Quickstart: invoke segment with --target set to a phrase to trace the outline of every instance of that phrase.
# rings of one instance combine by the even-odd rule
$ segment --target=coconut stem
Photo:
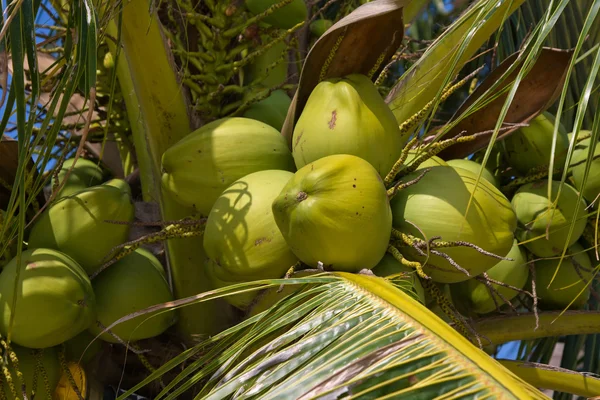
[[[416,261],[410,261],[405,258],[397,248],[390,244],[388,247],[387,252],[389,253],[398,261],[403,265],[416,270],[418,275],[424,280],[428,280],[432,278],[427,276],[424,272],[422,268],[422,264]]]
[[[431,170],[431,168],[427,168],[423,170],[423,172],[417,177],[407,182],[402,183],[400,181],[393,186],[391,187],[393,188],[388,189],[387,194],[389,199],[393,198],[399,191],[404,189],[417,183]]]
[[[481,276],[476,277],[477,280],[485,284],[495,305],[497,311],[500,307],[496,298],[496,296],[500,298],[504,304],[507,304],[514,312],[518,314],[518,311],[511,301],[506,298],[501,292],[494,288],[492,284],[501,284],[502,286],[509,287],[512,289],[518,290],[520,292],[525,292],[510,285],[505,284],[499,281],[491,279],[485,271]]]
[[[501,188],[501,191],[506,194],[510,194],[514,190],[519,187],[525,184],[537,181],[548,177],[548,165],[537,167],[528,172],[524,177],[514,179],[509,183]],[[553,175],[560,173],[563,170],[560,168],[554,168]]]
[[[439,101],[436,102],[435,98],[430,101],[420,110],[405,121],[399,126],[402,135],[406,134],[421,122],[434,106],[436,104],[445,101],[454,93],[463,86],[471,79],[477,75],[485,66],[482,66],[453,85],[448,85],[441,94]]]
[[[440,241],[441,237],[433,237],[428,242],[408,234],[406,234],[396,229],[392,228],[392,235],[396,238],[402,241],[407,245],[423,250],[429,248],[441,248],[464,247],[472,248],[482,254],[491,257],[501,260],[514,261],[514,259],[506,257],[503,257],[487,251],[476,245],[465,241]]]
[[[63,371],[66,375],[70,385],[73,390],[80,400],[85,400],[72,374],[67,362],[65,355],[65,349],[66,347],[64,342],[59,350],[59,361]]]
[[[418,136],[416,136],[411,139],[403,149],[401,153],[399,158],[393,166],[389,173],[386,176],[384,180],[386,187],[392,183],[406,160],[408,156],[410,149],[416,144],[418,140]]]
[[[8,367],[8,358],[12,361],[12,357],[3,357],[2,370],[5,380],[9,387],[10,391],[14,398],[18,398],[17,392],[12,376]],[[4,349],[5,355],[8,353],[8,345],[4,339],[0,339],[0,343]],[[14,367],[18,375],[20,372],[18,369],[18,365]],[[18,378],[23,382],[22,375]],[[25,397],[26,399],[26,393],[24,393]]]
[[[21,393],[23,394],[23,398],[27,400],[27,390],[25,380],[23,375],[19,367],[19,362],[16,354],[13,350],[5,340],[1,340],[1,344],[8,355],[15,371],[18,379],[21,383]]]
[[[144,244],[150,244],[175,238],[188,238],[202,235],[204,232],[204,226],[206,222],[206,217],[199,219],[185,219],[169,225],[160,231],[148,234],[132,241],[127,242],[117,246],[109,251],[109,255],[104,259],[113,256],[106,262],[95,272],[89,278],[93,279],[110,266],[126,256],[132,253]]]
[[[319,77],[319,82],[323,81],[326,77],[330,66],[345,36],[346,28],[342,34],[338,38],[331,49],[331,50],[321,69]]]
[[[480,337],[468,323],[465,319],[456,309],[448,298],[444,294],[435,283],[430,280],[420,280],[423,287],[427,292],[436,302],[442,310],[451,320],[454,324],[455,329],[461,333],[465,337],[471,340],[471,336],[475,337],[480,347],[482,347]]]

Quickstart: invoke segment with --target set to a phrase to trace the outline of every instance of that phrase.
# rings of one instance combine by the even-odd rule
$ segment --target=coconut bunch
[[[600,192],[599,178],[600,168],[596,158],[600,148],[590,144],[590,131],[580,131],[576,139],[559,123],[555,148],[552,154],[552,145],[556,120],[552,114],[544,112],[530,122],[529,126],[521,128],[494,146],[485,167],[476,161],[483,161],[482,153],[467,159],[446,161],[452,167],[469,169],[484,180],[501,189],[510,200],[517,219],[514,245],[507,257],[513,261],[503,260],[478,278],[450,285],[453,302],[462,313],[471,316],[536,307],[542,310],[584,309],[589,299],[599,263],[593,232],[597,223],[595,213]],[[569,146],[574,139],[574,151],[568,166],[567,181],[561,185],[561,176],[566,163]],[[550,189],[547,173],[551,156],[554,160],[554,172]],[[585,164],[588,156],[593,157],[587,179],[584,184]]]
[[[101,342],[129,344],[134,347],[137,341],[155,337],[166,331],[175,321],[174,311],[144,315],[105,330],[120,318],[148,307],[173,300],[163,267],[155,255],[147,250],[140,248],[123,257],[105,270],[106,258],[112,254],[113,248],[127,242],[134,217],[134,207],[129,184],[121,179],[108,179],[95,162],[80,158],[73,166],[73,160],[66,160],[52,179],[52,186],[62,185],[57,197],[34,222],[28,236],[27,247],[22,252],[19,261],[16,256],[4,265],[0,274],[0,334],[5,338],[11,331],[11,344],[1,343],[15,371],[7,377],[6,373],[1,380],[7,398],[22,398],[21,391],[23,383],[27,392],[36,391],[36,398],[51,399],[55,391],[74,390],[89,390],[90,380],[82,376],[74,377],[71,370],[85,375],[82,369],[102,348]],[[66,173],[70,168],[74,168],[67,178]]]
[[[547,112],[499,144],[494,168],[483,168],[475,156],[468,159],[444,160],[436,156],[436,148],[418,147],[400,128],[369,77],[354,74],[322,81],[312,91],[295,126],[290,149],[276,128],[251,118],[221,118],[193,132],[164,153],[162,160],[162,188],[185,206],[192,207],[206,219],[202,243],[207,256],[204,265],[214,289],[243,282],[327,271],[371,273],[391,280],[443,318],[456,322],[462,318],[534,306],[550,310],[568,306],[583,307],[591,294],[585,278],[590,278],[593,264],[580,241],[587,224],[587,201],[578,197],[579,187],[564,183],[557,201],[559,182],[553,182],[553,202],[547,201],[547,179],[531,179],[532,174],[540,171],[550,157],[547,135],[552,135],[554,120]],[[285,294],[251,292],[226,298],[233,306],[250,313],[263,308]],[[557,165],[568,141],[559,140]],[[547,288],[558,264],[562,264],[551,287]],[[554,285],[569,286],[562,290],[552,290]],[[505,174],[512,174],[512,183],[506,181]],[[576,221],[572,233],[568,231],[572,221]],[[566,247],[566,257],[560,257]]]

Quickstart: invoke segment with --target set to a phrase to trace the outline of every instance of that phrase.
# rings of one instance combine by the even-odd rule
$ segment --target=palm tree
[[[590,129],[592,142],[599,140],[598,92],[600,0],[490,0],[456,1],[450,11],[442,2],[388,0],[308,2],[309,15],[300,22],[276,29],[263,26],[264,20],[292,2],[283,0],[260,12],[248,13],[243,2],[110,0],[45,1],[15,0],[3,7],[2,42],[3,132],[17,139],[0,141],[1,261],[22,254],[30,226],[56,195],[58,186],[44,197],[43,191],[65,158],[85,156],[97,160],[111,175],[131,181],[140,204],[153,206],[163,222],[199,217],[193,208],[183,207],[161,188],[161,157],[165,151],[189,133],[219,118],[244,115],[248,108],[281,88],[294,95],[281,131],[288,141],[309,94],[322,79],[356,73],[368,75],[377,85],[402,130],[411,134],[422,153],[450,159],[475,155],[484,166],[491,162],[495,145],[545,110],[551,110],[573,135],[567,160],[571,158],[578,135]],[[177,308],[178,321],[168,342],[185,343],[185,349],[148,359],[138,354],[150,371],[125,381],[131,386],[119,399],[142,389],[154,398],[369,398],[546,398],[539,389],[554,390],[556,399],[575,394],[584,397],[600,396],[600,364],[600,316],[597,299],[592,296],[585,311],[538,311],[535,300],[523,298],[523,307],[483,318],[466,319],[452,309],[446,321],[412,296],[412,278],[384,279],[369,273],[319,272],[313,275],[241,283],[214,290],[202,266],[206,257],[197,224],[175,236],[146,224],[141,242],[164,241],[168,276],[176,301],[155,306],[121,318],[106,329],[140,315]],[[262,309],[243,316],[224,300],[227,296],[261,292],[268,300]],[[481,349],[520,340],[518,361],[495,359]],[[282,43],[285,51],[254,78],[247,65]],[[569,175],[551,157],[536,177],[565,183]],[[309,24],[316,19],[330,18],[334,23],[318,40],[310,35]],[[590,246],[597,248],[598,210],[588,212]],[[547,365],[560,338],[565,338],[561,369]],[[286,78],[271,85],[263,83],[288,62]],[[507,190],[532,178],[503,177]],[[422,280],[434,298],[440,289]],[[585,163],[587,172],[593,160],[590,155]],[[552,140],[559,136],[557,122]]]

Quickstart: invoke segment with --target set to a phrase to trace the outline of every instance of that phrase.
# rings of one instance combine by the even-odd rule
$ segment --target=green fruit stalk
[[[349,154],[367,160],[383,178],[388,174],[399,157],[408,137],[402,135],[395,117],[380,95],[376,87],[368,77],[358,74],[353,74],[342,78],[332,78],[319,83],[311,93],[294,129],[292,141],[292,152],[297,169],[324,157],[336,154]]]
[[[44,211],[32,228],[29,240],[29,248],[51,248],[67,254],[83,267],[90,276],[104,263],[104,259],[114,247],[127,241],[129,235],[130,227],[127,223],[132,222],[134,217],[134,207],[132,202],[128,185],[123,180],[114,180],[104,184],[88,188],[71,195],[61,198]],[[110,220],[123,222],[119,223],[106,222]],[[116,185],[123,187],[120,190]]]
[[[24,251],[21,256],[20,275],[12,331],[12,341],[22,346],[33,348],[43,348],[55,346],[69,340],[88,328],[95,318],[96,302],[90,281],[84,270],[70,257],[55,250],[38,248]],[[8,333],[15,297],[15,283],[18,265],[16,257],[4,267],[0,276],[0,332],[5,338]]]
[[[173,198],[185,206],[194,207],[197,211],[206,216],[221,193],[235,181],[253,172],[273,169],[291,171],[295,169],[291,153],[284,138],[276,129],[261,122],[247,118],[225,118],[208,124],[191,133],[166,151],[162,158],[162,187],[171,194]]]
[[[454,168],[462,168],[470,171],[474,173],[475,175],[479,175],[482,166],[478,163],[470,160],[464,159],[455,159],[447,161],[447,165],[448,165]],[[499,188],[499,184],[497,180],[493,174],[486,168],[484,168],[481,176],[496,187]]]
[[[513,195],[512,204],[519,222],[519,227],[516,234],[519,241],[524,243],[525,247],[535,255],[539,257],[551,257],[561,254],[564,248],[573,245],[582,235],[586,225],[586,205],[583,198],[578,199],[578,192],[571,186],[566,183],[562,185],[560,196],[557,201],[560,181],[552,181],[551,201],[548,200],[548,182],[544,180],[524,185]],[[574,222],[573,234],[569,237],[570,224]],[[575,208],[579,201],[579,210],[575,215]],[[545,237],[548,230],[548,238]]]
[[[102,169],[95,163],[89,160],[83,158],[79,158],[72,172],[60,191],[57,195],[59,197],[67,196],[89,187],[101,184],[104,178]],[[65,160],[60,170],[57,175],[59,181],[57,182],[54,176],[51,181],[51,187],[54,188],[54,186],[63,182],[68,171],[73,164],[75,158],[71,159]]]
[[[292,252],[278,228],[271,210],[271,204],[294,174],[288,171],[276,170],[266,170],[250,174],[236,181],[225,190],[217,200],[208,217],[204,235],[204,248],[209,258],[205,266],[215,287],[222,287],[241,282],[272,278],[282,278],[285,274],[298,260]],[[246,308],[257,293],[250,293],[243,295],[225,297],[227,301],[239,308]]]
[[[498,256],[505,257],[513,245],[516,217],[507,198],[495,187],[483,178],[475,188],[477,176],[470,171],[446,166],[432,167],[419,182],[398,192],[391,202],[394,219],[394,228],[424,240],[440,236],[442,241],[462,241],[470,243]],[[461,282],[485,272],[497,263],[498,259],[482,253],[473,248],[460,246],[440,249],[449,256],[460,266],[469,272],[469,276],[459,270],[443,257],[431,253],[428,257],[424,272],[437,282],[448,283]],[[407,246],[405,254],[420,262],[425,262],[426,258],[413,249]],[[409,181],[420,176],[423,171],[417,171],[406,176],[404,180]]]
[[[491,293],[486,284],[475,279],[469,279],[469,280],[455,284],[450,285],[452,296],[456,303],[463,303],[465,309],[478,314],[484,314],[492,312],[496,309],[496,301],[499,305],[503,305],[503,301],[499,294],[509,301],[516,297],[520,293],[513,289],[493,283],[490,284],[495,292],[493,298]],[[515,240],[511,249],[506,257],[513,260],[502,260],[495,265],[486,272],[489,278],[510,285],[519,289],[523,289],[528,281],[529,273],[529,269],[525,252],[518,244],[519,243]]]
[[[391,234],[392,217],[386,189],[377,171],[367,161],[352,155],[333,155],[322,158],[307,165],[298,170],[273,202],[272,209],[278,226],[291,249],[301,261],[312,267],[317,267],[320,261],[326,269],[353,272],[375,267],[385,254]]]
[[[600,143],[595,143],[593,158],[590,167],[587,180],[584,186],[583,181],[585,173],[587,159],[591,148],[591,137],[576,144],[574,150],[571,160],[570,167],[575,188],[580,191],[586,200],[591,203],[594,202],[595,207],[598,207],[598,197],[600,193]]]
[[[305,20],[308,16],[308,9],[305,2],[302,0],[292,0],[290,3],[280,8],[262,20],[265,23],[277,28],[284,29],[289,29]],[[246,6],[251,13],[255,15],[265,12],[268,8],[278,4],[282,0],[246,0],[245,2]]]
[[[532,120],[529,126],[521,128],[510,135],[503,141],[508,163],[517,171],[522,174],[526,174],[533,169],[544,166],[549,164],[552,152],[552,147],[555,118],[552,114],[545,112]],[[554,156],[554,166],[561,169],[564,165],[569,145],[566,129],[560,123],[558,131],[555,151]]]
[[[371,270],[375,275],[381,277],[389,277],[395,285],[423,304],[425,304],[425,291],[414,269],[403,265],[390,254],[385,254],[381,261]]]
[[[590,285],[587,283],[592,279],[594,275],[592,271],[593,266],[583,247],[579,243],[575,243],[568,250],[568,254],[561,262],[560,257],[535,261],[536,281],[536,289],[540,307],[547,310],[558,310],[566,308],[573,300],[575,300],[569,309],[580,309],[584,307],[587,302],[590,295]],[[551,281],[557,269],[556,277]],[[579,271],[575,268],[575,264],[579,267]]]
[[[28,398],[38,400],[53,400],[53,393],[58,384],[61,374],[61,368],[57,348],[53,347],[43,349],[41,356],[36,355],[37,350],[11,344],[11,347],[17,357],[19,370],[23,375],[24,382],[21,382],[17,376],[13,363],[9,361],[8,367],[16,390],[19,396],[18,399],[22,399],[21,385],[24,385]],[[0,374],[0,378],[5,399],[12,400],[17,400],[11,392],[3,374]],[[44,379],[46,374],[50,392],[47,391]],[[35,392],[35,397],[31,396]],[[38,367],[38,358],[40,362]],[[36,385],[34,386],[34,377]]]
[[[279,131],[281,131],[291,103],[291,99],[284,90],[275,90],[267,98],[251,105],[244,113],[243,117],[260,121],[271,126]]]
[[[147,250],[139,248],[99,274],[92,282],[97,304],[97,319],[101,324],[92,324],[88,331],[95,335],[99,335],[104,329],[122,317],[149,307],[167,302],[174,301],[162,266],[157,258]],[[154,337],[161,334],[175,322],[175,314],[173,310],[144,314],[110,328],[111,332],[125,342],[134,341]],[[117,339],[106,331],[99,337],[103,340],[112,343],[119,343]]]

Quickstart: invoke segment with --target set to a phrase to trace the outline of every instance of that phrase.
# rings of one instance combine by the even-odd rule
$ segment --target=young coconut
[[[553,137],[555,118],[552,114],[545,112],[531,120],[528,127],[522,127],[507,137],[503,141],[505,151],[508,163],[521,174],[526,174],[533,169],[544,166],[549,164],[552,151]],[[557,135],[556,147],[554,155],[554,166],[563,168],[565,162],[569,144],[566,130],[560,123]]]
[[[11,358],[6,355],[4,350],[2,357],[6,357],[8,364],[8,369],[18,396],[15,398],[10,389],[4,374],[0,374],[0,381],[4,394],[4,398],[10,400],[23,399],[22,390],[23,383],[29,399],[42,400],[54,400],[53,394],[55,389],[58,385],[61,374],[61,368],[57,347],[52,347],[41,349],[32,349],[24,347],[11,343],[11,348],[17,358],[18,368],[23,375],[24,382],[20,381],[17,375]]]
[[[572,174],[574,185],[577,190],[581,191],[584,198],[590,203],[594,202],[594,206],[598,207],[600,191],[600,143],[595,144],[593,157],[586,182],[583,186],[583,181],[585,173],[587,159],[590,151],[591,137],[576,144],[571,160],[570,167]]]
[[[328,19],[317,19],[312,22],[309,27],[310,32],[313,37],[318,38],[322,36],[327,30],[333,26],[333,21]]]
[[[96,163],[80,157],[77,161],[73,170],[69,176],[63,187],[57,195],[59,197],[68,196],[86,188],[101,184],[104,178],[103,170]],[[53,189],[56,184],[62,184],[68,171],[71,167],[75,159],[66,159],[57,175],[58,183],[53,175],[51,182],[51,186]]]
[[[253,172],[273,169],[291,171],[295,170],[292,155],[283,136],[274,128],[262,122],[247,118],[225,118],[210,123],[191,133],[166,151],[162,158],[162,187],[179,202],[186,206],[193,207],[204,215],[208,215],[215,202],[222,192],[235,181]]]
[[[324,157],[301,168],[285,186],[272,205],[273,212],[277,225],[291,249],[301,261],[315,269],[321,261],[326,269],[353,272],[375,267],[385,254],[391,234],[392,217],[386,189],[377,171],[367,161],[355,156],[342,154]]]
[[[417,183],[399,191],[391,202],[395,229],[425,241],[438,236],[442,242],[456,242],[478,246],[480,249],[463,246],[450,246],[439,249],[470,274],[460,270],[447,259],[439,255],[430,254],[426,257],[419,251],[411,247],[406,247],[405,255],[422,263],[426,261],[423,271],[436,282],[447,283],[461,282],[485,272],[498,262],[498,257],[505,257],[512,247],[516,225],[516,217],[507,198],[495,187],[485,179],[481,179],[476,188],[477,175],[465,169],[446,166],[437,166],[430,169]],[[407,182],[420,177],[423,171],[417,171],[403,178]],[[492,253],[495,257],[484,252]]]
[[[38,248],[24,251],[21,256],[18,291],[12,329],[12,342],[30,348],[45,348],[60,344],[74,337],[89,327],[95,318],[96,302],[89,278],[85,272],[72,258],[55,250]],[[17,271],[17,258],[15,257],[4,268],[0,274],[0,333],[6,338],[11,320]]]
[[[477,314],[485,314],[496,310],[497,306],[505,303],[502,297],[509,302],[520,293],[514,289],[493,283],[489,283],[494,292],[493,296],[486,284],[474,278],[462,282],[450,285],[452,296],[456,303],[462,304],[464,309]],[[519,243],[515,240],[511,249],[506,257],[513,260],[501,260],[486,272],[487,276],[491,279],[510,285],[519,289],[523,289],[527,283],[529,275],[529,269],[525,252],[518,244]]]
[[[127,241],[130,229],[128,224],[107,222],[108,220],[119,221],[127,223],[133,221],[134,215],[134,208],[129,187],[124,180],[113,180],[104,184],[88,188],[60,199],[54,203],[43,212],[32,228],[29,240],[29,248],[50,248],[60,251],[69,255],[91,275],[103,264],[103,260],[113,248]]]
[[[282,128],[287,115],[288,110],[291,104],[291,99],[284,90],[275,90],[268,97],[258,102],[251,105],[243,114],[244,117],[254,119],[262,122],[280,131]]]
[[[476,162],[470,160],[464,159],[455,159],[446,161],[448,165],[454,168],[462,168],[468,170],[472,172],[476,175],[479,175],[482,165]],[[499,184],[495,176],[491,173],[489,169],[484,168],[481,177],[492,183],[495,187],[499,188]]]
[[[385,277],[391,280],[395,285],[415,299],[425,305],[425,292],[421,283],[414,269],[403,265],[390,254],[385,254],[381,261],[371,270],[375,275],[381,277]]]
[[[542,309],[551,310],[558,310],[566,308],[573,300],[575,300],[569,309],[580,309],[584,307],[588,300],[590,295],[590,288],[589,281],[594,278],[593,266],[583,246],[578,243],[574,243],[568,250],[568,254],[560,263],[560,256],[554,258],[535,261],[535,269],[536,275],[535,279],[537,296],[539,297],[539,304]],[[552,280],[557,268],[559,268],[553,281]]]
[[[92,324],[88,331],[97,336],[118,319],[151,306],[174,301],[162,266],[157,258],[150,252],[142,248],[138,248],[132,253],[126,256],[99,274],[92,282],[93,288],[96,295],[97,309],[97,323]],[[161,334],[175,322],[175,311],[163,311],[141,315],[135,318],[112,327],[111,332],[125,342],[141,340],[157,336]],[[99,337],[104,341],[112,343],[119,343],[118,339],[106,331]]]
[[[225,190],[217,200],[208,217],[203,240],[204,248],[208,257],[205,267],[214,287],[223,287],[237,283],[270,278],[282,278],[289,269],[299,261],[293,254],[277,226],[271,210],[271,204],[287,183],[294,176],[291,172],[279,170],[266,170],[250,174],[236,181]],[[251,292],[246,294],[225,297],[226,301],[239,308],[244,309],[251,303],[257,293]]]
[[[316,86],[310,95],[294,129],[292,141],[293,157],[298,169],[323,157],[335,154],[350,154],[370,162],[383,178],[388,174],[399,157],[408,137],[402,135],[395,117],[380,95],[376,87],[368,77],[358,74],[353,74],[342,78],[333,78],[323,81]]]
[[[274,27],[282,29],[290,29],[302,22],[308,17],[308,10],[306,4],[303,0],[293,0],[288,4],[282,7],[281,7],[262,19],[261,21]],[[251,13],[255,15],[261,14],[270,8],[280,3],[280,0],[246,0],[245,2],[246,6]]]
[[[548,184],[547,180],[522,185],[513,197],[512,202],[519,224],[516,235],[517,239],[524,244],[526,248],[538,257],[551,257],[561,254],[565,246],[572,246],[582,235],[586,225],[586,205],[583,198],[579,199],[577,191],[565,182],[562,186],[560,196],[557,201],[560,181],[552,181],[551,201],[548,200]],[[569,239],[570,225],[574,222],[573,232]],[[579,201],[579,210],[575,215],[575,208]],[[545,237],[548,229],[548,238]]]

